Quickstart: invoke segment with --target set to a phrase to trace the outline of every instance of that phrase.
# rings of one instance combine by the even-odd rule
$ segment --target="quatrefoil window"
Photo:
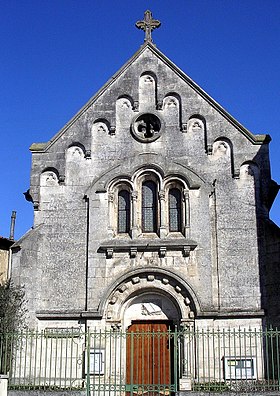
[[[162,124],[161,120],[155,114],[149,113],[145,113],[137,116],[134,120],[131,127],[132,133],[136,139],[142,142],[151,142],[159,138],[161,134]]]

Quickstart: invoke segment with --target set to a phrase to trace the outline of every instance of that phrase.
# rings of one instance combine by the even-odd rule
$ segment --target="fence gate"
[[[177,359],[175,333],[171,331],[167,322],[141,322],[140,321],[132,324],[125,333],[118,330],[106,332],[94,332],[88,334],[87,351],[87,366],[86,374],[87,396],[97,395],[102,396],[118,396],[123,395],[130,396],[157,396],[168,395],[172,392],[176,391],[177,367]]]

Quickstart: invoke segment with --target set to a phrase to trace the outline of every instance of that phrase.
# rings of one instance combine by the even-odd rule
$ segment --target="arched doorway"
[[[125,305],[124,314],[124,323],[127,332],[126,345],[126,380],[127,388],[131,394],[160,395],[167,394],[176,390],[178,353],[176,335],[176,327],[180,321],[180,311],[176,303],[171,300],[168,296],[161,294],[159,290],[149,291],[143,290],[140,296],[135,295],[130,297]]]
[[[168,270],[156,267],[147,269],[138,268],[127,273],[113,283],[104,296],[104,317],[107,329],[121,334],[122,345],[120,351],[111,355],[118,356],[115,362],[120,362],[120,370],[125,390],[132,396],[140,395],[153,396],[166,395],[186,388],[181,385],[186,373],[186,347],[182,338],[182,328],[190,328],[194,325],[195,317],[199,309],[199,302],[193,290],[185,280]]]

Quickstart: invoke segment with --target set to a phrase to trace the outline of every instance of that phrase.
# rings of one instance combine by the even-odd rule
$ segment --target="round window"
[[[161,136],[162,124],[161,120],[155,114],[149,113],[145,113],[137,116],[132,123],[131,127],[132,133],[136,139],[142,142],[151,142],[157,139]]]

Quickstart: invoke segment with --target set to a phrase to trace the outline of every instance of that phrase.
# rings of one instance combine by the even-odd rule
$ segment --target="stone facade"
[[[38,329],[81,326],[103,329],[117,328],[125,330],[135,321],[154,321],[167,320],[175,325],[209,328],[257,327],[262,325],[268,310],[267,304],[275,295],[276,286],[265,292],[269,281],[266,271],[267,261],[274,248],[279,252],[279,230],[274,224],[275,243],[268,244],[269,210],[278,188],[271,178],[268,146],[270,139],[268,135],[252,135],[152,44],[148,39],[139,50],[87,104],[49,142],[31,145],[32,163],[30,193],[34,206],[34,227],[14,245],[12,273],[14,281],[25,285],[29,311],[29,325]]]

